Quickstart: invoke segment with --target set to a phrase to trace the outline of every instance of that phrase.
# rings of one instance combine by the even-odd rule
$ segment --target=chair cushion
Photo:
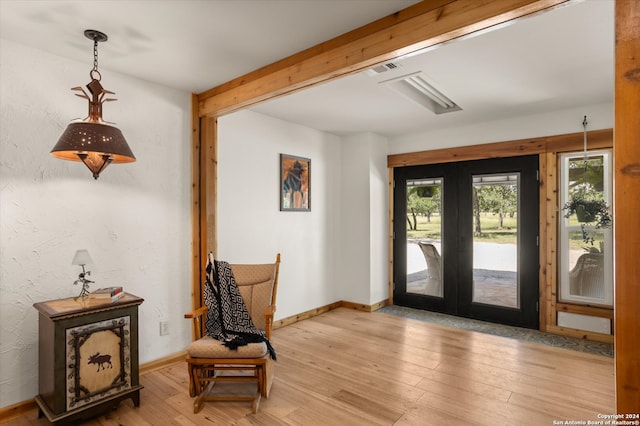
[[[250,343],[245,346],[240,346],[235,350],[227,348],[224,343],[209,336],[206,336],[191,343],[187,349],[188,354],[192,357],[197,358],[259,358],[267,355],[267,348],[265,342],[255,343]]]

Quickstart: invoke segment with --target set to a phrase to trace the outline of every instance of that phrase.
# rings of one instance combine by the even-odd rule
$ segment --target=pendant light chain
[[[584,119],[582,123],[584,128],[583,135],[583,148],[584,156],[585,168],[586,170],[587,164],[587,124],[588,124],[587,120],[587,116],[585,114]]]
[[[94,38],[94,66],[93,70],[97,71],[98,69],[98,43],[97,38]]]
[[[99,71],[98,70],[98,41],[99,41],[97,36],[94,36],[93,41],[94,39],[94,49],[93,51],[94,55],[93,68],[90,72],[90,77],[93,79],[100,81],[101,79],[101,75]]]

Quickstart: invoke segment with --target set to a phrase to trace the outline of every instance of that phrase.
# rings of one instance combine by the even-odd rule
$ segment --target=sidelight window
[[[559,252],[559,264],[558,277],[561,301],[574,302],[612,306],[613,300],[613,253],[611,223],[606,221],[606,216],[611,214],[612,187],[611,150],[593,151],[564,154],[559,157],[560,178],[559,187],[559,202],[560,208],[558,216]],[[604,216],[605,220],[599,220]]]

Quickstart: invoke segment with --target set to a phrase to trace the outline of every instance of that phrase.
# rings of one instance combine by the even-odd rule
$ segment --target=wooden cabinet
[[[125,399],[131,398],[135,406],[139,406],[140,398],[138,347],[138,307],[144,300],[128,293],[115,302],[103,302],[85,298],[69,298],[37,303],[33,305],[39,312],[39,394],[35,398],[40,410],[40,416],[45,415],[51,423],[73,422],[94,416]]]

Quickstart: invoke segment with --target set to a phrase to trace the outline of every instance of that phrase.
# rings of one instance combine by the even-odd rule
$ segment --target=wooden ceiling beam
[[[569,0],[426,0],[413,6],[281,60],[204,92],[198,96],[199,106],[199,116],[218,116],[237,111],[257,103],[293,92],[346,75],[364,70],[381,63],[439,44],[505,23],[512,20],[553,7]]]

